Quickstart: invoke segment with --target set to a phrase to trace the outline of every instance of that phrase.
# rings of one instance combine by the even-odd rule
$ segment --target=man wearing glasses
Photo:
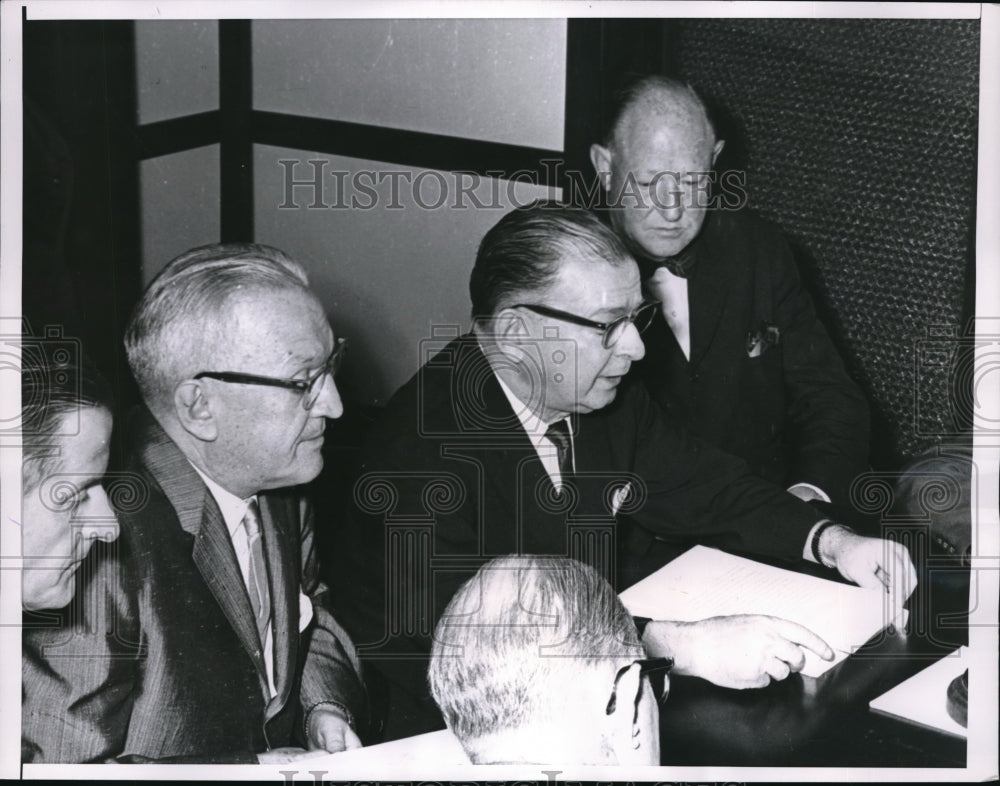
[[[788,560],[821,561],[856,583],[890,588],[905,599],[916,581],[909,555],[902,545],[862,537],[820,518],[812,507],[749,473],[744,463],[688,436],[680,424],[667,422],[642,385],[627,378],[631,365],[645,354],[640,332],[657,306],[642,301],[638,266],[612,231],[585,210],[539,202],[507,214],[483,237],[469,283],[475,327],[440,350],[391,400],[365,447],[363,472],[354,493],[361,536],[371,540],[347,591],[356,593],[344,620],[358,643],[384,648],[387,657],[373,661],[389,679],[392,705],[385,726],[390,738],[433,728],[436,712],[423,687],[419,653],[426,653],[435,621],[468,573],[489,556],[508,553],[567,555],[597,566],[621,590],[665,564],[664,545],[676,556],[696,541]],[[719,617],[692,624],[656,621],[643,627],[643,641],[651,655],[673,657],[678,671],[732,687],[758,687],[803,667],[805,647],[828,659],[833,655],[826,643],[798,624],[762,616]],[[363,592],[366,574],[385,566]]]
[[[633,621],[610,585],[591,567],[564,557],[510,556],[491,560],[457,591],[436,627],[428,678],[431,691],[449,727],[473,764],[659,765],[659,705],[667,698],[669,658],[647,659]]]
[[[45,761],[94,761],[277,762],[359,746],[367,701],[352,642],[327,609],[316,560],[311,509],[293,488],[313,479],[321,470],[325,420],[343,414],[334,376],[346,344],[334,335],[301,267],[278,250],[248,243],[199,247],[175,259],[154,279],[137,307],[125,336],[128,359],[146,405],[131,425],[132,470],[145,481],[147,499],[119,515],[127,590],[110,600],[117,612],[107,634],[79,635],[69,646],[94,649],[88,657],[58,659],[62,678],[74,686],[77,700],[66,708],[51,708],[51,738],[42,747]],[[122,638],[142,644],[139,657],[108,657]]]

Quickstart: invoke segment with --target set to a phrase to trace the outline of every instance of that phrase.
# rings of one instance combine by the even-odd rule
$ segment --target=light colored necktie
[[[254,614],[263,652],[266,647],[266,637],[271,618],[271,606],[265,558],[261,533],[261,515],[256,499],[250,499],[243,519],[243,523],[247,534],[249,555],[247,583],[249,597]]]
[[[652,278],[648,283],[650,294],[660,301],[662,314],[675,337],[686,358],[690,359],[690,320],[686,303],[680,302],[687,299],[686,283],[669,280],[658,271],[657,275]]]

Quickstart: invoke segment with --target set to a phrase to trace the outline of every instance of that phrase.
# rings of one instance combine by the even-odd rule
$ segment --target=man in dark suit
[[[593,144],[590,157],[607,190],[610,222],[639,263],[646,289],[662,306],[646,338],[647,357],[636,367],[666,414],[714,445],[747,461],[753,472],[802,498],[848,507],[850,482],[868,466],[869,417],[866,401],[848,375],[799,280],[791,250],[779,231],[747,210],[741,182],[716,181],[714,165],[723,147],[700,98],[688,87],[664,77],[643,78],[622,95],[604,144]]]
[[[627,378],[631,365],[645,354],[640,334],[657,305],[643,302],[637,265],[613,232],[587,211],[544,203],[508,213],[482,240],[470,281],[475,330],[446,343],[391,400],[364,449],[364,472],[354,490],[362,536],[369,538],[353,576],[385,568],[374,584],[355,579],[348,627],[397,691],[386,723],[389,737],[428,729],[436,717],[421,674],[433,624],[462,581],[488,557],[511,552],[569,556],[594,566],[620,590],[651,572],[696,541],[784,559],[822,562],[856,583],[893,590],[900,604],[914,587],[915,573],[905,546],[862,536],[820,517],[812,507],[748,472],[743,462],[691,437],[661,413],[641,385]],[[732,687],[761,686],[803,667],[805,647],[829,659],[833,652],[809,630],[788,621],[754,615],[711,619],[696,623],[652,622],[644,627],[643,642],[651,655],[672,657],[678,673],[696,675]]]
[[[301,267],[278,250],[246,243],[201,247],[174,259],[151,283],[132,318],[125,338],[129,361],[147,406],[133,417],[131,473],[143,481],[145,497],[120,508],[121,548],[117,560],[106,560],[91,581],[84,604],[94,616],[56,644],[39,632],[35,645],[43,665],[25,680],[25,732],[43,761],[90,761],[115,757],[125,761],[278,762],[361,745],[357,734],[365,722],[366,698],[353,645],[328,608],[327,589],[318,577],[311,509],[294,488],[319,474],[326,418],[338,418],[343,410],[333,377],[345,344],[336,339]]]

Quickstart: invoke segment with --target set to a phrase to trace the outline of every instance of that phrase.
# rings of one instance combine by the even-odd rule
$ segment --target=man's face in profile
[[[67,433],[53,440],[53,447],[60,452],[59,466],[23,496],[22,521],[24,566],[22,576],[22,604],[25,609],[56,609],[68,605],[75,591],[75,573],[96,540],[112,541],[118,536],[118,525],[101,482],[108,465],[112,418],[108,411],[99,407],[84,407],[75,415],[63,415],[63,425],[77,416],[80,428],[75,433]]]
[[[328,375],[315,384],[323,386],[311,408],[305,409],[303,393],[285,388],[212,381],[219,438],[207,449],[210,463],[226,462],[227,467],[221,477],[238,477],[241,484],[253,492],[305,483],[318,476],[323,464],[321,451],[327,418],[337,418],[344,412],[334,380]],[[308,379],[324,366],[334,347],[334,335],[316,298],[304,290],[291,288],[274,291],[251,291],[242,296],[231,308],[230,346],[213,362],[219,369],[281,379]]]
[[[586,413],[604,408],[614,401],[620,383],[632,364],[644,356],[644,346],[635,325],[628,325],[618,340],[610,347],[603,346],[601,331],[523,310],[521,314],[539,350],[543,379],[538,382],[543,394],[539,416],[550,422],[574,413]],[[533,297],[525,297],[523,301],[548,306],[598,323],[609,323],[632,312],[642,303],[639,270],[632,260],[616,265],[578,253],[567,252],[560,261],[558,274],[547,289]],[[568,355],[562,363],[556,362],[561,354]],[[545,336],[558,336],[558,342]]]

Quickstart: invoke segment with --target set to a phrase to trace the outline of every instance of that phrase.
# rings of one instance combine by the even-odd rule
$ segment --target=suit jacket
[[[688,278],[691,355],[688,361],[661,313],[644,336],[647,355],[635,368],[646,382],[653,397],[671,417],[712,444],[747,461],[753,472],[783,487],[806,481],[824,490],[836,505],[847,506],[851,480],[867,468],[870,425],[866,401],[847,373],[801,284],[790,248],[778,230],[746,211],[710,211],[699,236],[685,251],[695,256]],[[750,334],[764,339],[761,352],[752,358],[747,351]],[[769,343],[766,326],[773,326],[772,339]]]
[[[811,507],[749,473],[744,463],[693,438],[665,419],[640,383],[623,382],[615,401],[607,408],[574,418],[576,472],[565,491],[558,495],[474,336],[453,340],[392,398],[365,446],[363,471],[354,492],[361,558],[353,567],[339,572],[350,580],[351,603],[344,620],[362,651],[386,675],[396,693],[387,720],[388,737],[429,729],[437,720],[423,681],[432,627],[459,585],[490,557],[511,553],[565,554],[592,564],[620,589],[656,569],[696,541],[793,560],[800,559],[809,530],[819,517]]]
[[[326,608],[326,586],[319,580],[310,508],[293,489],[260,493],[262,532],[272,603],[275,696],[268,701],[266,673],[254,617],[224,519],[207,487],[165,432],[145,412],[140,419],[133,472],[142,482],[143,498],[119,513],[121,533],[116,561],[105,561],[100,568],[109,574],[83,603],[96,603],[99,630],[87,633],[79,620],[72,620],[73,634],[58,658],[46,657],[44,636],[26,634],[24,730],[42,761],[92,761],[118,756],[127,761],[161,760],[253,762],[257,751],[305,742],[303,723],[307,712],[321,703],[341,707],[357,727],[366,721],[366,698],[352,642]],[[122,640],[139,646],[122,658]]]

